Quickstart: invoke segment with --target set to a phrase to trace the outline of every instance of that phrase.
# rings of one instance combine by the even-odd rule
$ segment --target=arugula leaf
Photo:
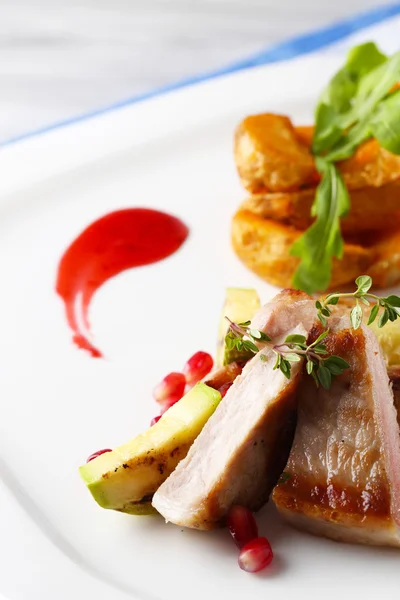
[[[346,68],[351,72],[361,77],[363,76],[383,63],[387,61],[387,56],[380,51],[374,42],[367,42],[360,45],[353,47],[349,52],[347,57]]]
[[[400,121],[399,117],[400,109],[400,89],[398,91],[392,94],[381,103],[371,123],[371,133],[385,149],[395,154],[400,154]]]
[[[352,48],[349,53],[345,66],[336,73],[322,93],[315,112],[315,128],[312,147],[314,154],[320,154],[333,147],[340,139],[343,133],[343,125],[341,121],[341,116],[352,108],[352,101],[357,92],[359,82],[362,77],[386,61],[387,57],[381,53],[373,42],[368,42]]]
[[[343,241],[340,229],[340,218],[346,215],[350,207],[350,201],[348,192],[341,175],[335,165],[327,162],[319,157],[317,163],[318,170],[322,173],[322,180],[317,189],[315,201],[312,210],[312,215],[316,216],[316,220],[310,227],[294,244],[291,249],[291,254],[302,259],[300,264],[295,273],[293,280],[294,287],[301,289],[311,294],[320,289],[326,289],[331,277],[332,257],[342,258],[343,252]]]
[[[351,115],[356,120],[362,120],[374,110],[378,102],[383,99],[400,79],[400,51],[398,51],[382,64],[365,75],[360,82],[357,94],[354,99]]]
[[[342,178],[334,163],[351,157],[360,145],[372,136],[376,137],[383,147],[391,152],[400,154],[400,90],[393,93],[393,87],[400,79],[400,51],[387,58],[371,41],[354,48],[349,52],[346,64],[333,77],[321,96],[315,112],[316,123],[312,147],[316,160],[317,169],[322,176],[311,211],[316,220],[292,247],[291,254],[301,259],[293,279],[293,285],[310,293],[327,288],[330,281],[333,257],[342,258],[344,245],[340,229],[340,219],[347,214],[350,207],[350,197]],[[318,316],[324,326],[329,313],[326,309],[319,312]],[[359,317],[357,309],[354,313],[355,323]],[[394,313],[388,312],[387,319],[394,318]]]

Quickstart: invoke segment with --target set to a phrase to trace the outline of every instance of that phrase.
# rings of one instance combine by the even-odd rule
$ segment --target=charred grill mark
[[[355,521],[361,522],[366,518],[378,518],[384,520],[390,520],[390,494],[388,489],[384,486],[359,489],[355,487],[344,487],[337,483],[326,484],[291,472],[290,477],[285,483],[284,488],[277,486],[274,492],[274,499],[280,507],[312,516],[319,516],[323,518],[340,522],[342,518],[347,519],[352,516]]]

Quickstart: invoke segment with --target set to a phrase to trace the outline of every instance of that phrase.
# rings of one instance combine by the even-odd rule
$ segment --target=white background
[[[0,141],[57,121],[85,112],[177,80],[183,77],[225,65],[287,38],[329,24],[358,12],[388,4],[385,0],[216,0],[0,0]]]

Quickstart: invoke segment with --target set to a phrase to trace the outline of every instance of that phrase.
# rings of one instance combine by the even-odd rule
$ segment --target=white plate
[[[249,576],[237,568],[235,549],[226,532],[201,533],[164,525],[158,518],[137,518],[102,510],[95,504],[78,476],[77,468],[93,450],[122,443],[145,428],[157,409],[150,396],[153,385],[168,371],[180,369],[188,355],[199,349],[214,351],[219,313],[226,286],[256,286],[265,300],[277,291],[248,272],[236,259],[229,245],[230,217],[245,194],[239,185],[232,158],[232,137],[235,126],[246,114],[265,110],[291,114],[299,122],[308,122],[318,91],[337,66],[336,62],[310,58],[244,72],[186,89],[42,136],[4,150],[0,158],[0,272],[1,276],[0,315],[0,457],[0,592],[12,600],[155,598],[162,600],[195,600],[225,596],[234,599],[286,598],[293,591],[316,599],[327,587],[348,592],[354,587],[366,597],[374,586],[399,586],[398,552],[338,544],[294,531],[283,524],[270,507],[259,515],[261,530],[270,538],[277,556],[272,568],[257,576]],[[61,303],[54,290],[56,269],[63,250],[86,225],[112,209],[138,205],[164,209],[181,217],[192,228],[189,240],[174,257],[150,267],[128,271],[110,281],[96,294],[90,314],[95,341],[106,354],[106,360],[94,360],[73,346]],[[161,323],[169,334],[156,339]],[[154,338],[145,334],[154,328]]]

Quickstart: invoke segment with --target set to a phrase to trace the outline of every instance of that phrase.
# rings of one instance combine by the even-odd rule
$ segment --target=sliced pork
[[[271,349],[265,347],[245,366],[196,440],[187,456],[154,495],[153,505],[167,520],[182,526],[203,529],[212,529],[222,523],[232,504],[240,504],[257,511],[267,500],[286,462],[292,442],[296,418],[296,394],[302,368],[302,361],[292,364],[292,376],[289,381],[279,370],[273,370],[276,357]],[[282,343],[286,336],[292,333],[307,334],[315,319],[314,301],[302,292],[284,291],[255,316],[252,326],[269,333],[276,343]]]
[[[299,387],[298,421],[293,445],[285,472],[288,477],[274,489],[273,499],[283,516],[295,526],[336,540],[383,545],[400,546],[400,439],[392,390],[381,351],[374,333],[364,326],[356,331],[352,330],[347,316],[330,323],[331,333],[325,341],[331,353],[341,356],[350,364],[350,368],[332,382],[331,390],[317,389],[311,378],[304,378]],[[311,335],[318,335],[318,328]]]

